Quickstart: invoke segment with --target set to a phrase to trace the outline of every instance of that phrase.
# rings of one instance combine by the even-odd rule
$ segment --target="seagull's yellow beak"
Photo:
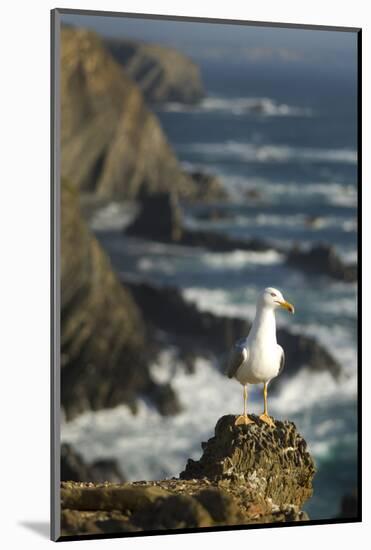
[[[286,309],[291,313],[293,314],[295,311],[295,310],[294,306],[290,303],[286,301],[277,301],[277,302],[282,308]]]

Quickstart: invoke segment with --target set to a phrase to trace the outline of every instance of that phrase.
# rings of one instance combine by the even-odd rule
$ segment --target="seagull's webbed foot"
[[[275,427],[275,424],[273,420],[268,414],[264,413],[259,416],[259,419],[267,424],[271,427]]]
[[[248,415],[241,415],[237,417],[235,421],[235,426],[242,425],[254,424],[255,423],[254,421],[250,419]]]

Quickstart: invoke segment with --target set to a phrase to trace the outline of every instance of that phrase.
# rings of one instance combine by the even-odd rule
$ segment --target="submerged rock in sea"
[[[230,415],[219,419],[215,429],[215,436],[202,445],[204,452],[199,461],[189,460],[185,469],[178,478],[156,481],[147,481],[119,484],[106,483],[102,484],[65,482],[61,484],[61,520],[62,536],[104,533],[119,533],[168,529],[189,529],[219,526],[305,521],[309,517],[301,509],[304,503],[312,494],[312,480],[315,473],[315,467],[304,440],[293,423],[275,420],[277,427],[271,428],[254,416],[255,424],[246,426],[234,426],[235,417]]]
[[[341,500],[340,506],[340,510],[338,518],[343,519],[352,519],[358,517],[358,492],[356,487],[352,492],[344,494]]]
[[[192,198],[197,201],[198,200],[205,202],[218,201],[224,201],[228,198],[228,194],[220,179],[216,175],[201,171],[194,171],[190,173],[193,180],[196,184],[196,190],[194,195]]]
[[[326,275],[332,278],[346,282],[353,282],[357,281],[357,264],[345,264],[335,251],[334,247],[326,244],[319,244],[308,250],[303,250],[295,246],[289,253],[287,259],[288,265],[303,270],[307,272]]]

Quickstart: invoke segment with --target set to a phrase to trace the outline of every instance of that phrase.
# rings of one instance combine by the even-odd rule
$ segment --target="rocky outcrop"
[[[87,463],[74,449],[68,442],[61,445],[61,481],[100,482],[106,482],[119,483],[125,481],[125,477],[120,468],[116,460],[112,459],[99,459],[91,463]]]
[[[312,273],[329,276],[329,277],[346,282],[357,282],[357,264],[345,264],[337,254],[333,246],[323,244],[319,244],[308,250],[302,250],[296,246],[288,253],[287,261],[290,266]]]
[[[125,230],[125,234],[152,240],[168,243],[175,243],[187,246],[195,246],[202,247],[208,250],[218,252],[227,252],[237,250],[246,250],[263,251],[272,249],[272,246],[260,239],[255,238],[247,239],[236,239],[224,234],[213,231],[195,230],[189,230],[184,227],[182,222],[182,218],[178,202],[174,194],[166,193],[158,193],[151,196],[147,196],[140,201],[140,207],[139,212],[136,218]]]
[[[304,440],[291,422],[276,421],[276,427],[272,428],[262,423],[257,417],[252,416],[256,423],[246,426],[234,426],[235,416],[224,416],[217,422],[214,437],[202,444],[203,454],[199,461],[189,460],[185,469],[178,478],[160,481],[128,483],[124,484],[62,483],[61,489],[62,521],[62,538],[79,534],[122,533],[169,529],[180,530],[221,526],[304,521],[310,518],[301,509],[306,500],[312,496],[312,480],[315,473],[315,467]]]
[[[180,479],[196,479],[205,478],[217,480],[227,480],[232,483],[243,484],[254,481],[255,497],[257,492],[265,499],[269,498],[278,506],[293,504],[301,508],[306,501],[313,495],[312,481],[315,470],[313,460],[307,449],[307,443],[297,431],[293,422],[275,420],[275,428],[270,427],[253,414],[249,417],[255,421],[242,429],[234,425],[235,416],[229,415],[220,418],[215,428],[215,435],[207,442],[202,444],[203,452],[201,458],[197,461],[189,459],[184,471],[180,473]]]
[[[194,62],[183,54],[172,48],[138,41],[118,39],[106,39],[105,44],[117,62],[121,64],[129,75],[139,86],[147,100],[154,103],[177,102],[188,104],[197,103],[204,95],[204,91],[199,68]]]
[[[210,312],[202,312],[198,310],[197,306],[185,300],[178,289],[170,287],[163,288],[146,283],[132,282],[127,281],[126,283],[146,321],[158,329],[167,333],[169,341],[180,349],[182,359],[188,363],[189,369],[193,370],[193,360],[199,355],[207,355],[214,354],[223,364],[223,359],[235,341],[247,335],[250,329],[251,323],[244,319],[233,317],[216,315]],[[284,348],[286,357],[285,368],[280,376],[271,382],[271,388],[287,377],[294,374],[302,365],[316,371],[328,371],[336,378],[340,375],[341,367],[328,351],[313,338],[291,332],[284,328],[277,330],[277,340]]]
[[[182,171],[155,115],[147,108],[140,90],[119,64],[115,61],[96,34],[86,30],[66,27],[61,30],[61,161],[62,175],[69,179],[81,190],[95,193],[102,197],[131,198],[160,191],[175,190],[183,197],[191,196],[196,188],[192,178]]]
[[[253,237],[240,239],[231,237],[226,234],[215,231],[201,230],[189,230],[184,227],[179,207],[176,201],[166,197],[166,192],[157,197],[153,195],[142,199],[139,212],[136,219],[126,230],[127,234],[153,240],[171,243],[176,242],[183,245],[201,247],[213,252],[230,252],[238,250],[255,251],[263,251],[274,250],[283,255],[288,266],[302,271],[309,274],[325,275],[346,282],[357,282],[357,264],[346,264],[340,259],[333,246],[322,244],[316,245],[308,250],[303,250],[295,246],[288,251],[263,239]],[[201,212],[204,218],[207,218],[208,211],[211,215],[216,210],[203,205]],[[156,225],[161,223],[161,231],[156,231]],[[217,192],[213,190],[214,196],[217,197]],[[223,210],[220,210],[222,216]]]
[[[179,411],[179,406],[171,386],[162,387],[152,380],[148,368],[148,354],[152,352],[150,339],[146,335],[144,321],[128,290],[124,288],[115,274],[107,257],[87,227],[80,214],[77,189],[63,180],[61,194],[61,401],[68,420],[87,409],[99,409],[125,403],[135,412],[137,395],[145,393],[164,414]]]

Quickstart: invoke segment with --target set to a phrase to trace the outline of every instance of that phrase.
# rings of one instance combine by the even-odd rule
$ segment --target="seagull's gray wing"
[[[279,368],[278,373],[277,375],[281,374],[284,368],[285,364],[285,353],[282,347],[280,346],[278,346],[281,352],[280,360],[280,364]]]
[[[234,345],[230,353],[227,369],[227,374],[229,378],[233,378],[236,374],[237,371],[244,361],[248,358],[249,352],[248,348],[246,346],[246,340],[240,340]]]

